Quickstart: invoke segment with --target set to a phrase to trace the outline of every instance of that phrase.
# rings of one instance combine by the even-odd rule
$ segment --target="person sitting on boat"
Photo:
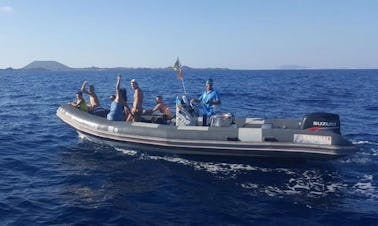
[[[125,121],[127,115],[130,111],[130,110],[127,104],[127,96],[126,89],[124,88],[120,88],[121,76],[122,75],[118,74],[117,78],[115,99],[113,100],[111,104],[109,113],[107,114],[107,118],[108,120],[117,121]]]
[[[135,122],[140,120],[140,117],[143,112],[143,110],[142,105],[144,96],[143,92],[139,87],[137,81],[134,79],[132,79],[130,83],[131,86],[134,90],[133,101],[133,105],[131,111],[131,115],[130,113],[127,119],[128,122]]]
[[[213,80],[209,78],[206,82],[206,89],[198,99],[194,98],[190,101],[195,102],[201,102],[203,106],[203,125],[206,126],[208,125],[209,118],[213,115],[215,114],[215,106],[220,105],[221,103],[218,93],[213,89]]]
[[[88,81],[84,81],[81,88],[81,91],[86,94],[89,95],[90,104],[86,105],[88,106],[88,112],[98,116],[105,117],[106,117],[107,113],[107,110],[100,106],[100,102],[95,92],[95,87],[92,85],[89,86],[89,90],[86,89],[86,84],[87,86]]]
[[[171,120],[173,117],[173,115],[169,107],[163,101],[163,97],[161,96],[156,96],[155,101],[156,101],[156,105],[155,106],[151,111],[152,113],[158,111],[158,110],[165,115],[168,120]]]
[[[89,110],[92,110],[92,112],[95,108],[100,106],[100,103],[98,98],[95,92],[95,87],[92,85],[89,86],[89,90],[86,89],[86,86],[88,83],[87,79],[86,81],[84,81],[81,88],[81,92],[85,94],[89,95],[90,104],[88,104]]]
[[[114,101],[116,97],[115,95],[110,95],[109,98],[111,101]]]
[[[85,100],[82,96],[82,92],[80,91],[79,90],[76,94],[76,100],[75,102],[71,102],[70,104],[75,107],[76,107],[81,110],[84,111],[88,111],[88,108]]]

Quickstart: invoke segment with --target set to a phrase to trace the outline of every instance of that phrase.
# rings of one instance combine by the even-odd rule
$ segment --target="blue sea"
[[[203,90],[205,80],[211,77],[214,81],[214,88],[220,93],[222,101],[221,111],[234,113],[236,117],[289,118],[300,118],[306,113],[323,111],[340,114],[343,135],[361,149],[357,153],[340,159],[328,161],[287,161],[272,159],[236,158],[187,156],[158,153],[147,150],[118,149],[94,143],[78,136],[76,132],[57,118],[55,114],[59,105],[72,101],[84,80],[94,85],[103,106],[110,106],[109,95],[114,94],[117,73],[123,74],[122,85],[128,89],[129,101],[133,98],[129,83],[134,77],[144,92],[144,109],[152,108],[155,95],[162,95],[167,103],[174,109],[176,96],[183,93],[182,82],[176,78],[175,72],[167,70],[129,69],[131,70],[75,71],[60,72],[38,71],[0,70],[0,225],[7,225],[323,225],[378,225],[378,70],[184,70],[184,85],[190,97],[198,97]]]

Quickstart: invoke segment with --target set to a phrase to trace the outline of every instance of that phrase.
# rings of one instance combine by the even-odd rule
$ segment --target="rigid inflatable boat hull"
[[[64,122],[71,126],[81,134],[96,142],[105,143],[116,147],[135,148],[141,148],[150,151],[155,151],[179,154],[221,156],[254,157],[284,158],[305,159],[333,159],[348,155],[356,151],[356,147],[346,140],[341,135],[334,133],[320,131],[316,132],[297,129],[290,129],[264,128],[263,123],[250,124],[244,127],[220,127],[216,128],[199,126],[182,126],[162,125],[151,123],[144,123],[138,122],[132,123],[108,121],[107,119],[92,115],[67,105],[63,105],[57,109],[57,116]],[[303,137],[307,139],[309,143],[303,142]],[[302,139],[298,143],[298,135]]]

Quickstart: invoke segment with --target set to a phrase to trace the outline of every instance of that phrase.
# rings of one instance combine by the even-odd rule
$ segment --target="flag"
[[[178,57],[177,58],[177,59],[175,63],[172,67],[173,70],[177,71],[177,78],[181,80],[185,96],[187,94],[186,91],[183,78],[183,73],[181,64]]]
[[[178,71],[177,76],[178,79],[183,80],[183,73],[181,67]]]
[[[179,60],[179,59],[178,57],[175,63],[172,67],[173,70],[178,71],[177,76],[178,79],[183,80],[183,74],[181,64]]]
[[[175,63],[172,67],[173,70],[177,71],[181,70],[181,65],[178,57]]]

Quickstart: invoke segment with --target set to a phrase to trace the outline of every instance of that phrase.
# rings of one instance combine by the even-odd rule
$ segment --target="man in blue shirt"
[[[209,78],[206,82],[206,89],[198,99],[194,98],[193,97],[193,101],[197,102],[201,102],[203,105],[203,125],[205,126],[209,125],[207,124],[209,117],[215,114],[215,106],[221,104],[221,102],[218,94],[213,88],[213,80]]]

